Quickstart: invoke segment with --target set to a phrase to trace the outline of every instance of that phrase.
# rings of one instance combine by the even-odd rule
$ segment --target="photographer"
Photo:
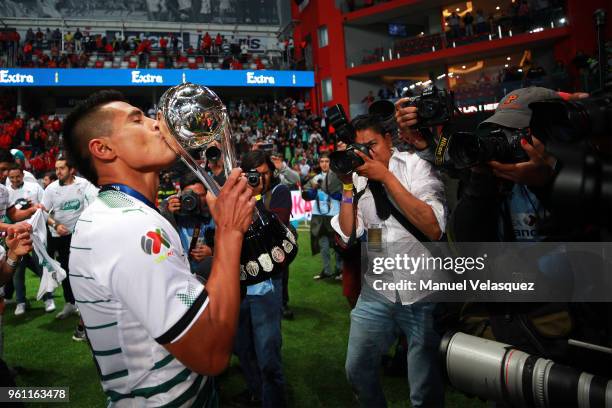
[[[173,195],[160,205],[160,212],[178,231],[183,249],[188,253],[191,271],[201,277],[207,280],[211,270],[214,244],[215,225],[206,202],[206,189],[200,180],[192,173],[187,173],[180,180],[181,195]]]
[[[271,159],[274,165],[281,183],[289,187],[290,190],[294,190],[298,189],[300,182],[300,177],[298,173],[290,168],[284,160],[283,155],[280,153],[276,152],[271,154]]]
[[[287,312],[288,295],[287,290],[288,270],[285,266],[281,276],[276,276],[260,283],[248,286],[240,307],[239,327],[235,342],[235,352],[240,361],[240,365],[247,383],[248,391],[242,394],[248,404],[261,401],[262,407],[285,407],[285,382],[282,370],[281,353],[282,336],[281,331],[281,321],[283,308]],[[286,186],[280,183],[268,153],[261,150],[255,150],[245,154],[242,158],[241,165],[246,174],[248,182],[252,190],[252,196],[256,198],[258,209],[273,212],[283,224],[288,225],[292,206],[290,191]]]
[[[312,208],[311,230],[311,242],[312,254],[315,255],[320,251],[323,262],[323,269],[319,274],[314,276],[315,280],[323,279],[333,277],[339,277],[341,272],[341,258],[339,254],[332,245],[334,242],[334,232],[331,226],[331,218],[340,212],[340,203],[342,187],[342,183],[336,174],[330,171],[330,156],[326,153],[322,153],[319,159],[319,164],[321,172],[312,178],[305,185],[302,194],[302,198],[307,201],[316,201]],[[335,254],[335,268],[332,272],[330,264],[332,247]]]
[[[226,180],[226,176],[224,168],[224,162],[222,156],[221,147],[218,142],[214,142],[205,150],[206,163],[206,167],[208,171],[219,185],[219,186],[223,186]]]
[[[354,170],[359,177],[351,173],[341,176],[343,187],[342,203],[339,214],[332,219],[331,225],[345,243],[349,243],[350,239],[367,234],[369,243],[373,243],[375,236],[381,237],[381,244],[404,242],[415,248],[424,249],[415,234],[423,239],[439,240],[444,230],[446,214],[443,185],[431,165],[412,153],[396,151],[392,145],[393,128],[378,115],[364,115],[353,119],[352,125],[356,133],[355,142],[367,150],[367,155],[357,149],[353,151],[365,162]],[[355,308],[351,313],[351,325],[346,364],[347,377],[358,397],[361,407],[387,406],[379,376],[382,355],[395,337],[398,326],[406,335],[408,342],[408,374],[412,406],[443,406],[444,392],[437,354],[440,338],[433,329],[433,314],[434,304],[406,298],[406,293],[395,291],[383,294],[374,289],[367,277]],[[353,181],[359,198],[353,197]],[[407,224],[412,224],[414,233],[408,230]]]
[[[591,228],[576,228],[572,220],[562,219],[551,214],[551,194],[558,161],[547,152],[544,143],[532,134],[530,127],[532,112],[528,105],[542,100],[581,99],[589,96],[583,93],[568,95],[537,87],[529,87],[513,91],[501,100],[494,114],[479,125],[478,132],[483,132],[483,138],[495,131],[500,131],[507,135],[516,135],[518,131],[528,136],[521,138],[518,150],[524,152],[524,159],[503,163],[496,160],[486,160],[463,171],[467,173],[461,195],[449,222],[449,237],[456,242],[483,242],[596,241]],[[530,303],[507,305],[500,303],[475,303],[464,306],[460,318],[462,322],[470,322],[462,330],[482,334],[480,328],[489,327],[488,336],[520,348],[524,351],[595,372],[602,372],[602,358],[568,346],[568,336],[597,344],[605,343],[606,330],[598,319],[605,319],[605,306],[580,303]],[[426,157],[433,159],[433,153],[426,140],[411,129],[417,112],[412,107],[402,108],[398,105],[397,118],[405,140],[409,140]],[[540,276],[549,288],[571,277],[562,266],[567,262],[563,250],[548,254],[548,262],[539,262]]]

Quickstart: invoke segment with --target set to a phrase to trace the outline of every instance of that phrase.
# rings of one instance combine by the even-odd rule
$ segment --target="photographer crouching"
[[[354,142],[347,150],[353,159],[357,156],[359,160],[332,161],[332,168],[342,180],[343,190],[340,213],[332,219],[332,226],[346,245],[365,234],[370,244],[377,238],[380,244],[405,243],[421,252],[424,248],[419,242],[440,239],[445,229],[446,210],[443,185],[433,167],[414,153],[400,152],[393,148],[392,136],[396,130],[394,124],[377,115],[362,115],[351,121],[355,133]],[[347,378],[363,407],[387,406],[378,374],[382,357],[395,337],[397,327],[404,332],[408,341],[408,374],[412,407],[443,406],[444,393],[437,352],[440,339],[433,327],[433,313],[435,304],[408,299],[406,291],[388,291],[383,294],[374,289],[367,276],[356,306],[352,313],[346,364]]]
[[[183,249],[188,253],[191,271],[206,281],[211,272],[214,243],[215,225],[206,202],[206,189],[200,180],[191,173],[183,175],[180,181],[180,195],[174,195],[165,200],[160,207],[160,212],[178,231]]]
[[[240,366],[245,377],[248,389],[240,395],[240,402],[248,404],[259,403],[264,407],[282,407],[286,405],[285,396],[285,382],[282,369],[281,354],[282,337],[281,324],[284,300],[288,300],[286,284],[288,269],[286,264],[279,273],[264,281],[247,287],[246,294],[241,303],[238,330],[235,340],[234,350],[240,361]],[[262,150],[255,150],[245,154],[241,161],[241,167],[246,174],[247,181],[252,191],[252,196],[256,198],[258,209],[273,212],[283,224],[289,225],[292,204],[290,189],[281,183],[275,172],[275,167],[268,153]]]

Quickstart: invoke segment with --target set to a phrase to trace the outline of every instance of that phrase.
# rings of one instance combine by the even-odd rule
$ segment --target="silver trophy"
[[[237,165],[227,110],[225,106],[217,95],[207,87],[190,83],[186,83],[167,89],[160,99],[158,116],[160,120],[165,139],[170,147],[190,170],[200,179],[207,189],[215,195],[219,195],[220,187],[216,181],[193,156],[206,157],[202,153],[210,149],[219,149],[223,161],[226,178]],[[263,209],[256,209],[253,222],[245,235],[242,249],[240,273],[241,281],[248,285],[267,279],[277,272],[279,268],[290,263],[297,253],[297,244],[295,235],[271,213]]]

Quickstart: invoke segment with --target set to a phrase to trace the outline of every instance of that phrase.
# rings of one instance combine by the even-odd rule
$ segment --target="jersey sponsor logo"
[[[79,199],[73,199],[75,200],[70,200],[63,203],[61,207],[61,210],[65,211],[74,210],[76,211],[80,208],[81,204]]]
[[[166,232],[163,229],[159,228],[154,231],[149,231],[141,237],[141,247],[146,254],[151,255],[156,255],[160,253],[163,247],[170,248],[169,238]]]

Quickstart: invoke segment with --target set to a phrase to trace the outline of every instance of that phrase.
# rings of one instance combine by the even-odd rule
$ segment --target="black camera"
[[[184,215],[198,215],[201,213],[200,198],[198,194],[192,190],[186,188],[181,194],[179,198],[180,200],[180,213]]]
[[[411,97],[409,101],[402,106],[413,106],[417,107],[417,121],[416,128],[427,128],[439,125],[447,124],[452,118],[456,109],[454,99],[454,92],[443,89],[438,89],[434,84],[424,89],[420,95],[415,97]]]
[[[359,151],[370,157],[369,150],[373,143],[364,144],[352,143],[343,151],[336,151],[330,154],[330,166],[331,170],[340,175],[347,175],[353,172],[357,168],[365,163],[363,159],[357,155],[356,151]]]
[[[214,161],[214,162],[218,161],[221,157],[221,150],[216,146],[212,145],[205,150],[205,156],[208,161]]]
[[[261,177],[260,173],[254,170],[251,170],[246,172],[246,174],[247,182],[250,186],[255,187],[259,186]]]
[[[325,113],[326,117],[335,130],[336,135],[337,139],[347,144],[353,143],[355,136],[355,131],[353,127],[348,120],[343,108],[341,104],[337,104],[333,106],[328,108]]]
[[[521,145],[521,141],[524,137],[531,144],[531,140],[529,129],[515,129],[493,126],[486,126],[475,133],[467,132],[456,132],[448,141],[447,151],[448,155],[448,159],[456,169],[462,169],[485,163],[494,160],[503,163],[517,163],[530,160],[528,156]]]
[[[29,200],[25,198],[20,198],[16,200],[14,206],[18,209],[26,209],[30,208],[31,204],[30,200]]]

